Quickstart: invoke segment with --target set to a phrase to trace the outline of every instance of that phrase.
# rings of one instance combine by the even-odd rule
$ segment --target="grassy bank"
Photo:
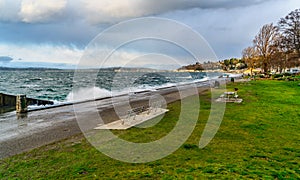
[[[165,179],[222,178],[262,178],[279,179],[288,178],[295,179],[300,178],[300,88],[297,82],[289,81],[264,81],[255,81],[237,84],[231,84],[226,87],[231,90],[236,86],[239,90],[239,96],[245,100],[240,104],[227,104],[226,111],[220,129],[210,144],[202,150],[197,147],[203,129],[210,111],[210,93],[207,92],[200,96],[201,102],[201,107],[199,121],[192,135],[185,144],[174,153],[163,159],[153,162],[142,164],[136,164],[124,163],[110,158],[97,151],[80,135],[63,141],[45,146],[23,154],[0,160],[0,178],[31,178],[56,179],[93,178],[97,179],[102,178],[147,179],[160,178]],[[174,102],[167,107],[171,110],[158,125],[154,127],[143,130],[136,128],[125,131],[115,131],[114,133],[125,139],[135,142],[148,142],[160,138],[171,130],[176,122],[180,109],[180,102]]]

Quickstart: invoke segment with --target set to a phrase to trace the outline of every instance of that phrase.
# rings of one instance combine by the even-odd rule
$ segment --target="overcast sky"
[[[241,57],[241,51],[252,43],[252,40],[262,26],[268,23],[277,23],[279,19],[300,6],[300,0],[165,0],[161,1],[153,0],[0,0],[0,67],[2,58],[4,64],[11,63],[23,64],[20,62],[29,62],[70,64],[74,64],[78,63],[82,55],[87,44],[100,33],[107,28],[122,21],[142,17],[159,17],[172,19],[187,25],[200,34],[209,44],[220,60],[233,57]],[[143,56],[143,48],[135,48],[143,46],[143,42],[136,46],[132,46],[122,50],[124,54],[120,53],[118,58],[129,58]],[[151,48],[150,44],[145,42],[145,47]],[[146,25],[151,29],[151,24]]]

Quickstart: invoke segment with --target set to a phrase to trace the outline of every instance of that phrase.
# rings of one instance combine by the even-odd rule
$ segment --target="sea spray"
[[[102,88],[96,87],[89,87],[91,88],[86,87],[84,88],[82,88],[75,90],[72,91],[67,95],[66,100],[68,102],[78,101],[87,100],[100,98],[107,97],[111,96],[111,92],[108,90]]]

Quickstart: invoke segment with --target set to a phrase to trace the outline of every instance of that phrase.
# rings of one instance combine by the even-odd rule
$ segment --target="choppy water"
[[[37,98],[42,99],[47,99],[51,100],[64,101],[69,92],[72,90],[73,76],[73,71],[37,71],[21,70],[16,71],[0,71],[0,92],[4,93],[13,94],[13,95],[18,94],[25,94],[29,97]]]
[[[10,94],[25,94],[29,97],[41,99],[52,100],[58,104],[66,102],[87,99],[91,99],[95,97],[102,97],[120,94],[125,94],[139,91],[152,90],[163,87],[168,87],[207,79],[207,74],[203,73],[193,73],[159,72],[115,72],[111,70],[90,71],[90,70],[81,71],[76,73],[72,70],[51,70],[53,71],[40,70],[28,71],[30,70],[7,71],[0,71],[0,92]],[[52,122],[41,117],[42,112],[36,111],[34,117],[25,118],[17,116],[15,112],[0,113],[0,142],[14,137],[27,135],[36,131],[44,130],[45,127],[50,127]],[[52,114],[60,113],[57,111],[62,111],[62,115],[72,110],[63,108],[58,108],[56,109],[52,109]],[[60,117],[54,121],[65,121],[66,115]],[[216,77],[220,74],[210,74],[209,77]],[[40,107],[34,106],[28,108],[38,108]]]
[[[114,92],[147,90],[148,89],[174,85],[181,83],[197,81],[205,78],[207,74],[198,72],[192,73],[166,72],[115,72],[112,70],[103,70],[97,71],[97,77],[95,77],[95,71],[88,71],[76,72],[76,78],[74,78],[74,70],[19,70],[17,71],[0,71],[0,92],[10,94],[25,94],[29,97],[41,99],[52,100],[59,102],[71,101],[73,96],[80,94],[82,96],[88,96],[92,94],[98,93],[100,98],[102,96],[107,96],[110,92],[114,91]],[[217,76],[220,74],[213,74],[213,76]],[[72,91],[75,84],[76,88]]]

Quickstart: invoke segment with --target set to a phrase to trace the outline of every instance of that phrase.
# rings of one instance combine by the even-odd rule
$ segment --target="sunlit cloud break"
[[[34,44],[29,45],[9,44],[2,44],[1,42],[0,47],[0,52],[4,52],[8,53],[6,55],[12,58],[13,62],[22,60],[24,62],[49,62],[58,63],[75,64],[79,61],[82,54],[83,50],[73,47],[62,45],[61,46],[55,45],[46,44],[42,45]]]

